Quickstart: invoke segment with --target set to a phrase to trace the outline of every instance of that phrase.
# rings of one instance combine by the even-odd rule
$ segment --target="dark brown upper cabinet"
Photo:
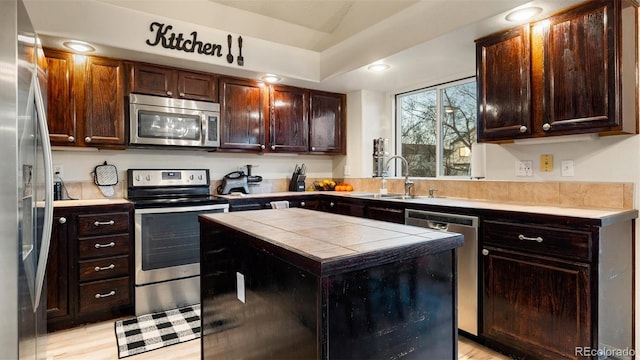
[[[346,149],[346,97],[344,94],[332,93],[310,90],[310,97],[309,138],[309,152],[317,153],[344,154]]]
[[[124,63],[120,60],[96,57],[88,57],[86,63],[84,74],[84,91],[78,102],[83,115],[83,144],[89,146],[111,145],[120,146],[126,145],[124,102]]]
[[[526,25],[477,40],[476,46],[478,93],[478,141],[509,139],[521,137],[531,136],[531,120],[529,110],[529,105],[531,101],[530,70],[530,53],[529,26]]]
[[[61,146],[76,145],[77,141],[77,130],[75,113],[74,62],[72,53],[65,52],[52,49],[44,49],[47,67],[47,118],[50,140],[52,145]]]
[[[52,145],[63,146],[86,146],[112,148],[124,148],[126,144],[124,105],[124,64],[121,60],[92,56],[82,56],[51,49],[45,49],[47,65],[47,99],[48,103],[47,120]]]
[[[219,80],[221,104],[221,141],[220,148],[228,150],[242,150],[261,151],[266,150],[266,116],[269,112],[269,90],[263,83],[245,79],[224,77]]]
[[[269,146],[269,151],[298,152],[306,152],[308,149],[309,119],[308,115],[309,101],[309,90],[288,86],[272,85],[270,89]]]
[[[203,101],[218,102],[217,81],[217,76],[212,74],[202,73],[154,65],[139,63],[131,63],[129,73],[130,79],[129,84],[131,92],[152,95],[189,100],[196,100]]]
[[[613,134],[637,133],[638,115],[636,101],[638,97],[637,78],[637,6],[630,0],[598,0],[588,2],[566,10],[540,21],[483,38],[476,41],[478,86],[478,140],[501,142],[520,138],[587,133]]]

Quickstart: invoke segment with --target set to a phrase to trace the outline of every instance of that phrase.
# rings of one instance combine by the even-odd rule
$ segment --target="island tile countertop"
[[[343,271],[357,268],[365,262],[377,262],[384,258],[396,261],[422,254],[434,253],[453,249],[463,244],[463,238],[460,234],[380,221],[297,208],[285,208],[200,215],[201,222],[215,222],[251,236],[272,245],[272,249],[280,249],[294,253],[312,262],[313,272],[339,268]]]

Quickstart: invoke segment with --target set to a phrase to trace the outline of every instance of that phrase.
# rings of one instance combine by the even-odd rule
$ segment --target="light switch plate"
[[[549,154],[544,154],[540,156],[540,171],[543,172],[551,172],[553,169],[553,155]]]
[[[563,160],[561,164],[561,175],[564,177],[573,177],[574,175],[574,164],[573,160]]]

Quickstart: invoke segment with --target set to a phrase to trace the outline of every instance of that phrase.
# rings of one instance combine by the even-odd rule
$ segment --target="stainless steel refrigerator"
[[[0,5],[0,240],[0,336],[0,359],[46,359],[46,290],[44,283],[52,220],[52,181],[51,150],[46,123],[46,96],[40,89],[46,89],[46,69],[37,66],[45,63],[40,46],[22,0],[1,0]]]

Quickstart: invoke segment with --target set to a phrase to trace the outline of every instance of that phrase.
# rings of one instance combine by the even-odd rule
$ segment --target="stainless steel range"
[[[127,174],[127,196],[134,204],[135,242],[135,313],[139,315],[194,304],[200,302],[199,230],[198,215],[228,211],[228,201],[211,196],[209,170],[205,169],[128,169]]]

